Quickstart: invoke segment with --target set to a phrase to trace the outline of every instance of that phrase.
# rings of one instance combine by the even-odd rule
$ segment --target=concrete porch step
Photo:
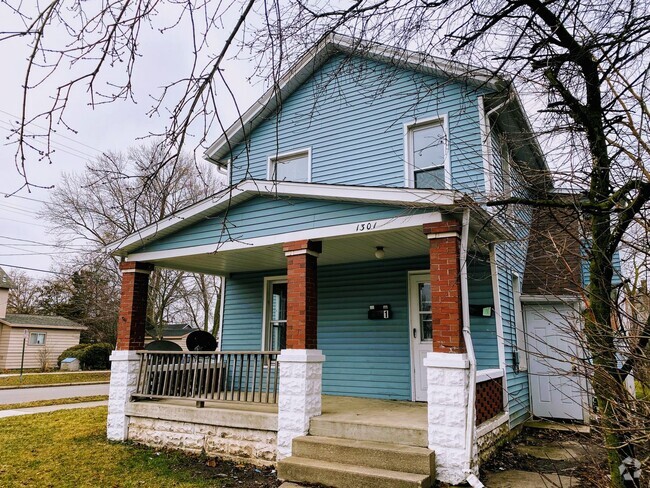
[[[399,472],[371,467],[359,466],[334,462],[292,456],[279,462],[277,467],[279,479],[298,482],[315,483],[338,488],[431,488],[431,479],[430,475]]]
[[[362,422],[339,420],[330,420],[319,417],[311,418],[309,435],[357,440],[389,443],[420,447],[428,447],[428,434],[426,429],[412,428],[403,426],[395,427],[384,425],[374,425]]]
[[[434,472],[434,453],[427,448],[409,446],[391,443],[316,436],[304,436],[293,439],[293,455],[297,457],[375,468],[399,472],[429,475]]]

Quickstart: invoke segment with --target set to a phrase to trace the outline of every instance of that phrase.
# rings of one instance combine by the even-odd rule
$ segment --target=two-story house
[[[426,486],[435,478],[456,484],[477,472],[478,460],[502,437],[531,416],[521,300],[532,209],[519,205],[500,212],[485,205],[486,201],[550,190],[546,164],[520,102],[507,82],[477,68],[332,35],[315,46],[209,148],[205,156],[228,176],[229,188],[116,243],[111,251],[123,257],[122,307],[118,327],[118,350],[114,353],[108,426],[108,437],[279,464],[279,477],[333,485],[400,486]],[[223,281],[219,352],[142,353],[147,277],[153,266],[222,275]]]

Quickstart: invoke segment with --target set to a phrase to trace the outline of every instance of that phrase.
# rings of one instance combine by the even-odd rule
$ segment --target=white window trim
[[[30,332],[28,340],[28,345],[33,346],[42,347],[40,346],[45,346],[47,342],[47,333],[45,332]],[[31,340],[32,336],[36,335],[36,336],[41,334],[44,336],[43,342],[42,344],[34,343],[32,344]]]
[[[267,161],[267,179],[270,181],[277,181],[273,176],[273,166],[276,160],[285,158],[289,158],[293,156],[296,156],[307,153],[307,183],[311,183],[312,179],[312,147],[302,148],[303,149],[294,150],[282,153],[273,154],[268,156]]]
[[[270,288],[272,284],[279,283],[287,283],[287,275],[282,275],[278,276],[268,276],[264,277],[263,298],[263,310],[262,331],[261,338],[262,336],[261,350],[266,351],[270,350],[267,343],[269,328],[268,326],[270,321]]]
[[[414,166],[411,160],[412,156],[411,145],[411,130],[422,126],[433,125],[442,122],[446,142],[444,166],[445,189],[451,189],[452,185],[450,158],[450,139],[447,113],[442,115],[420,118],[403,124],[404,167],[405,181],[405,187],[410,188],[415,188]]]
[[[525,329],[523,317],[523,312],[521,302],[521,280],[518,274],[513,273],[511,277],[512,281],[513,306],[513,310],[516,339],[516,348],[518,356],[519,372],[524,372],[528,370],[527,352],[525,333]]]
[[[493,170],[492,143],[492,138],[490,122],[485,112],[484,97],[479,95],[478,100],[478,106],[482,146],[482,150],[483,168],[484,172],[485,190],[487,195],[491,195],[494,190],[495,186]],[[488,210],[494,210],[494,207],[488,207]]]

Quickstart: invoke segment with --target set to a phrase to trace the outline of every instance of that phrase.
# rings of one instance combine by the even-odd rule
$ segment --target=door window
[[[432,328],[431,305],[431,287],[430,282],[418,283],[419,293],[419,305],[418,309],[420,332],[420,341],[432,341]]]
[[[269,288],[269,303],[270,307],[269,320],[267,332],[268,342],[267,346],[269,350],[279,351],[286,348],[287,301],[287,282],[271,282]]]

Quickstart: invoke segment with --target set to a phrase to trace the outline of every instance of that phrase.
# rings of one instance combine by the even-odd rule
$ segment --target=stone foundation
[[[277,415],[274,413],[210,407],[203,408],[144,402],[130,403],[128,414],[130,419],[128,433],[129,440],[156,448],[180,450],[193,453],[204,453],[208,455],[259,465],[273,465],[277,457]]]
[[[204,452],[209,456],[216,456],[261,465],[275,464],[276,456],[277,433],[273,432],[258,430],[196,424],[187,422],[151,419],[145,418],[132,418],[129,427],[129,440],[157,448],[181,450],[194,453],[200,453]]]
[[[508,420],[508,416],[504,413],[493,418],[477,426],[477,447],[478,461],[481,464],[489,460],[498,448],[511,437]]]

